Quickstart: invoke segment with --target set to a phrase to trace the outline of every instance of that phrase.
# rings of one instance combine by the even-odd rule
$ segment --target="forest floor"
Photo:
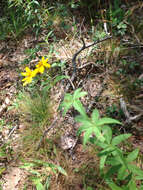
[[[49,46],[53,46],[54,50],[50,55],[50,64],[60,61],[65,65],[60,75],[66,75],[71,77],[73,73],[72,59],[75,54],[83,45],[80,35],[74,35],[74,32],[68,33],[61,31],[57,31],[57,42],[53,42],[43,43],[46,31],[44,29],[37,39],[33,34],[28,33],[22,38],[16,41],[12,40],[4,41],[0,41],[0,168],[1,184],[2,190],[31,190],[36,188],[32,185],[37,183],[31,177],[36,170],[39,174],[41,181],[45,178],[44,174],[46,173],[42,167],[36,166],[31,173],[22,167],[25,160],[30,162],[34,158],[53,161],[65,169],[68,175],[64,177],[58,174],[51,176],[51,190],[85,190],[89,185],[94,189],[102,188],[104,184],[98,175],[98,171],[97,167],[99,158],[95,156],[94,147],[88,148],[83,147],[82,142],[82,137],[77,140],[76,133],[79,126],[74,121],[75,112],[69,111],[63,119],[57,111],[58,106],[68,82],[71,85],[68,92],[72,93],[76,89],[80,87],[89,94],[86,97],[82,98],[82,102],[90,114],[93,109],[97,108],[102,116],[108,116],[120,120],[123,125],[114,132],[121,133],[128,132],[132,133],[132,137],[128,140],[128,144],[125,145],[127,150],[138,148],[140,149],[140,159],[138,165],[143,168],[142,162],[143,146],[143,83],[137,83],[143,80],[143,42],[135,31],[129,32],[121,38],[113,37],[98,44],[98,47],[91,47],[86,49],[79,54],[76,65],[77,69],[74,81],[66,80],[57,83],[52,88],[50,94],[50,111],[52,115],[49,119],[49,125],[44,126],[39,136],[36,128],[37,140],[32,142],[32,140],[27,142],[26,138],[30,132],[33,135],[31,124],[26,115],[30,112],[24,113],[22,105],[26,105],[27,95],[31,89],[22,86],[22,77],[20,73],[24,71],[25,65],[24,60],[28,59],[29,55],[25,51],[29,49],[34,49],[38,46],[40,50],[36,52],[36,56],[29,64],[30,66],[39,61],[39,57],[49,55]],[[87,32],[89,29],[87,25],[79,22],[78,27],[84,29],[82,36],[86,45],[92,44],[91,36]],[[49,129],[43,143],[38,145],[46,129]],[[50,124],[58,117],[54,126],[51,130],[49,128]],[[55,75],[60,71],[55,69],[52,71]],[[127,110],[123,109],[122,104],[124,102]],[[142,8],[139,13],[135,14],[142,14]],[[28,146],[33,146],[32,151]],[[94,184],[95,176],[97,185]],[[69,141],[74,145],[68,145]],[[72,152],[68,150],[72,147]],[[39,150],[35,149],[40,146]],[[35,100],[34,104],[38,104]],[[133,28],[133,25],[128,27]]]

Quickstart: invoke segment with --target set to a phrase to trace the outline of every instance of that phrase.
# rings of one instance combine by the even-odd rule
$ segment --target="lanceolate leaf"
[[[114,146],[119,144],[123,141],[127,139],[132,135],[130,134],[122,134],[120,135],[119,135],[113,138],[112,141],[112,145]]]
[[[99,113],[97,109],[93,109],[95,110],[92,112],[91,118],[94,123],[96,123],[98,121],[99,117]]]
[[[118,171],[118,174],[117,179],[120,180],[124,180],[127,174],[127,170],[126,172],[127,168],[123,165]]]
[[[59,81],[66,78],[69,78],[69,76],[61,75],[62,76],[58,76],[54,79],[53,84],[54,85]]]
[[[128,188],[129,186],[129,190],[138,190],[138,187],[137,189],[136,184],[134,180],[132,179],[129,183]]]
[[[95,142],[94,140],[94,144],[104,149],[108,147],[108,145],[103,142],[102,142],[98,140],[97,141],[97,137]]]
[[[93,131],[96,137],[99,141],[104,142],[105,141],[105,137],[103,135],[100,130],[101,129],[93,125]]]
[[[64,108],[63,115],[64,116],[65,116],[67,112],[72,106],[73,100],[72,99],[72,95],[67,93],[65,96],[64,100],[60,106],[60,110],[62,108]]]
[[[101,157],[105,155],[110,155],[115,149],[111,147],[108,146],[108,147],[103,150],[99,153],[98,154],[99,157]]]
[[[107,156],[105,155],[101,157],[100,162],[100,170],[102,174],[103,170],[106,160]]]
[[[135,160],[137,158],[139,151],[139,149],[135,149],[135,150],[128,154],[127,159],[126,157],[127,162],[131,162]]]
[[[73,102],[73,105],[74,107],[81,115],[86,117],[86,113],[85,109],[80,101],[81,100],[77,100]]]
[[[40,182],[36,184],[36,190],[45,190],[44,186],[43,186]]]
[[[89,119],[87,118],[89,117],[84,117],[80,115],[81,116],[78,116],[75,118],[76,122],[82,123],[84,126],[87,126],[87,128],[90,127],[94,126],[93,125]]]
[[[102,131],[107,143],[110,144],[112,137],[112,129],[108,126],[104,126],[102,129]]]
[[[119,164],[118,158],[115,156],[113,157],[107,159],[109,160],[106,160],[106,164],[109,165],[110,165],[114,166]]]
[[[84,132],[88,130],[88,127],[86,126],[82,126],[78,129],[77,134],[78,135],[79,135],[83,132]]]
[[[120,150],[117,146],[115,149],[116,157],[117,158],[119,163],[120,163],[126,167],[127,167],[127,163],[122,151],[121,152],[121,148]]]
[[[112,183],[108,183],[109,187],[113,190],[124,190],[118,186],[113,182]]]
[[[73,97],[74,101],[75,99],[79,99],[79,98],[84,96],[87,95],[87,92],[82,91],[84,92],[80,92],[81,90],[81,88],[79,88],[76,90],[75,91],[73,95]]]
[[[60,166],[56,166],[56,167],[60,173],[66,176],[67,176],[67,174],[65,170]]]
[[[97,123],[98,127],[99,126],[107,124],[120,124],[122,123],[117,120],[110,118],[104,118],[106,117],[99,119]]]
[[[83,141],[83,145],[87,145],[86,144],[93,132],[93,130],[94,129],[90,128],[84,133]]]
[[[142,177],[143,180],[143,170],[142,170],[136,166],[132,164],[128,164],[128,167],[130,171],[134,174],[138,175],[138,176]]]
[[[72,103],[71,102],[67,102],[69,103],[63,104],[64,109],[63,114],[63,116],[65,116],[68,110],[72,107]]]

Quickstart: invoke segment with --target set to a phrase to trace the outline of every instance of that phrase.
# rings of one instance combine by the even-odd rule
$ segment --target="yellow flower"
[[[23,86],[27,85],[27,84],[32,82],[32,78],[35,77],[38,72],[38,70],[37,69],[33,70],[31,70],[27,67],[25,68],[26,72],[22,72],[21,75],[24,76],[25,76],[25,78],[21,80],[26,82],[23,83]]]
[[[45,69],[45,68],[49,68],[52,66],[46,62],[48,62],[48,59],[45,59],[43,56],[42,58],[38,63],[36,66],[36,68],[37,68],[39,73],[43,73]]]

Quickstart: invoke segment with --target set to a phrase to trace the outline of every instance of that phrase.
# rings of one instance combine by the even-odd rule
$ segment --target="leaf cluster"
[[[79,98],[85,96],[87,92],[81,92],[81,89],[77,89],[73,94],[66,94],[64,100],[61,105],[63,108],[63,115],[65,115],[69,109],[73,106],[75,110],[76,110],[81,114],[77,116],[76,115],[75,120],[81,125],[77,132],[77,135],[84,134],[83,140],[83,144],[91,143],[99,147],[100,147],[101,151],[97,154],[100,158],[100,163],[99,165],[101,177],[103,178],[112,190],[138,190],[136,185],[136,181],[143,180],[143,171],[134,164],[133,164],[137,158],[139,153],[139,149],[136,149],[129,153],[123,151],[120,144],[131,136],[131,134],[121,134],[117,136],[112,136],[112,128],[108,125],[114,124],[121,125],[120,121],[110,118],[106,117],[100,118],[99,111],[96,109],[92,111],[91,117],[88,116]],[[122,182],[125,184],[121,186]]]

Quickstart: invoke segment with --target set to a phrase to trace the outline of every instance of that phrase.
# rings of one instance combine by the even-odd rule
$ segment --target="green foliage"
[[[139,152],[138,148],[134,150],[130,153],[125,153],[119,145],[131,136],[131,134],[121,134],[112,138],[112,128],[108,126],[111,124],[121,124],[119,121],[111,118],[100,118],[99,113],[97,109],[93,110],[91,117],[87,115],[83,106],[79,99],[79,98],[87,94],[85,92],[81,92],[81,89],[77,89],[73,94],[66,94],[64,100],[61,105],[64,109],[64,116],[68,110],[73,106],[81,115],[75,116],[75,120],[81,124],[80,128],[79,128],[77,133],[79,136],[82,132],[84,134],[83,141],[84,146],[89,142],[99,147],[100,147],[101,151],[97,154],[100,158],[100,165],[99,165],[101,177],[104,179],[111,189],[124,190],[131,190],[131,188],[138,189],[136,185],[136,181],[143,180],[143,171],[132,163],[137,159]],[[121,182],[125,182],[123,186],[118,186]],[[116,178],[116,183],[111,180]]]
[[[1,39],[4,39],[10,37],[14,38],[18,38],[22,34],[26,31],[25,30],[32,27],[36,34],[37,35],[42,27],[44,26],[44,18],[46,15],[47,9],[44,9],[40,6],[39,1],[35,0],[26,1],[22,0],[9,0],[5,2],[6,6],[5,7],[5,13],[0,21],[1,30],[0,28]],[[2,24],[2,21],[5,20],[4,24]]]
[[[33,94],[30,95],[29,93],[23,93],[23,97],[22,99],[18,101],[19,107],[19,113],[23,115],[22,117],[26,119],[24,120],[30,121],[34,124],[41,125],[46,125],[49,121],[50,116],[51,118],[51,114],[50,109],[51,111],[50,103],[50,99],[48,94],[43,94],[40,92],[35,92],[34,90]]]
[[[90,138],[90,136],[94,134],[98,140],[99,140],[103,142],[105,141],[105,136],[104,138],[103,131],[104,125],[111,124],[122,124],[118,121],[110,118],[101,118],[100,120],[99,115],[99,113],[97,109],[95,109],[92,114],[90,119],[87,115],[81,115],[76,117],[75,120],[80,123],[82,124],[78,131],[78,134],[82,134],[80,133],[84,132],[84,139],[83,144],[85,145]]]
[[[60,173],[66,176],[67,176],[67,174],[65,170],[60,166],[56,165],[52,163],[48,163],[41,160],[34,160],[31,162],[25,162],[20,168],[26,169],[30,174],[31,172],[31,175],[29,179],[31,180],[36,187],[37,190],[44,190],[49,188],[50,184],[51,176],[55,174]],[[42,175],[40,171],[40,169],[42,171]],[[45,181],[45,182],[43,186],[43,181]],[[39,169],[39,173],[38,171]]]
[[[108,11],[107,12],[107,19],[108,17],[111,22],[111,26],[113,29],[113,31],[115,35],[119,35],[123,36],[127,30],[127,25],[124,21],[125,19],[125,15],[129,14],[127,13],[126,13],[124,9],[121,8],[121,1],[119,0],[115,0],[113,4],[111,2],[109,5],[110,7]]]
[[[60,106],[60,110],[62,108],[64,108],[63,115],[64,116],[65,116],[68,110],[69,110],[73,105],[75,109],[81,113],[81,115],[86,115],[85,109],[84,108],[81,103],[79,99],[80,98],[86,95],[88,93],[84,92],[81,92],[81,91],[80,87],[79,89],[75,90],[74,94],[72,95],[68,93],[65,94],[64,100]]]

